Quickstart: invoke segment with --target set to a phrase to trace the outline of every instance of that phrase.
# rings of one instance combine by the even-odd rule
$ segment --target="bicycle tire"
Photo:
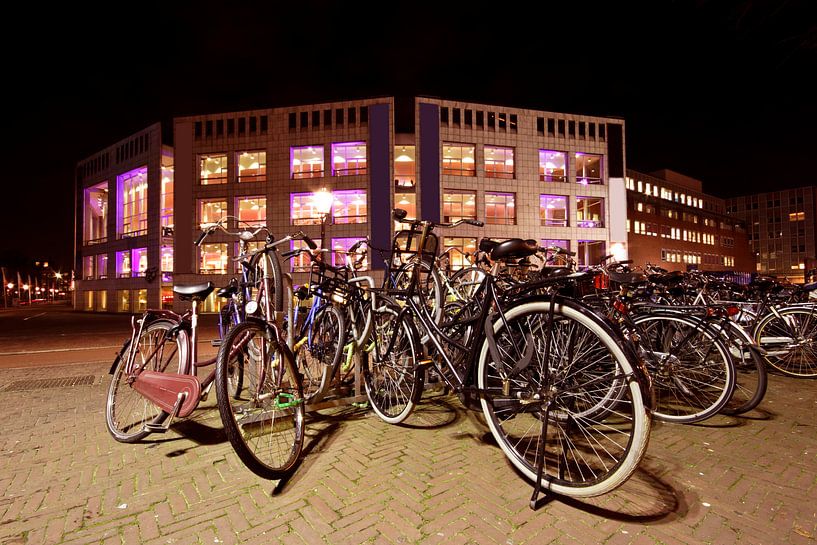
[[[270,289],[272,292],[272,297],[270,297],[270,304],[273,312],[283,312],[285,308],[283,275],[277,251],[269,251],[256,254],[250,260],[248,275],[248,281],[254,290],[259,290],[263,283],[263,266],[260,261],[265,255],[268,259],[269,267],[269,271],[272,277],[270,280]],[[264,306],[260,305],[259,312],[264,310]],[[255,293],[250,293],[251,298],[255,298]],[[271,320],[275,317],[264,317]]]
[[[424,303],[435,323],[440,324],[442,319],[443,311],[443,303],[445,299],[444,293],[445,289],[439,272],[435,266],[430,265],[428,261],[424,259],[421,263],[420,279],[418,280],[417,287]],[[395,274],[392,287],[398,290],[406,289],[413,273],[414,264],[417,260],[411,260],[401,266]],[[425,338],[422,342],[426,342]]]
[[[607,493],[624,483],[636,469],[647,448],[651,426],[650,413],[645,398],[646,386],[641,386],[642,379],[634,379],[639,372],[619,344],[619,340],[599,316],[573,302],[562,300],[554,307],[553,331],[548,329],[551,301],[537,301],[521,303],[506,310],[504,318],[495,320],[492,326],[501,361],[493,361],[487,338],[483,341],[477,368],[477,384],[482,394],[480,403],[491,432],[504,453],[515,467],[529,480],[535,483],[538,477],[538,456],[544,456],[541,485],[544,490],[575,498],[592,497]],[[531,364],[506,384],[503,380],[520,360],[517,350],[524,354],[531,353]],[[548,362],[544,358],[546,337],[551,339]],[[543,401],[535,401],[534,393],[540,394]],[[551,400],[546,410],[544,399]]]
[[[481,284],[487,273],[477,266],[468,266],[457,271],[449,278],[449,283],[454,293],[454,297],[458,300],[469,301],[474,295],[477,289]]]
[[[226,435],[237,455],[252,472],[263,478],[276,479],[283,477],[295,466],[302,450],[304,438],[304,400],[300,382],[289,351],[278,339],[275,330],[262,321],[253,319],[239,324],[230,331],[219,349],[216,364],[216,392],[219,411]]]
[[[300,344],[295,354],[295,361],[296,367],[303,378],[302,383],[304,399],[306,403],[316,403],[323,399],[327,393],[342,358],[346,333],[346,326],[344,314],[336,307],[328,303],[318,310],[313,321],[308,328],[307,341]]]
[[[702,421],[719,412],[729,401],[735,389],[735,368],[733,360],[718,331],[694,316],[671,314],[650,313],[636,316],[632,320],[637,324],[641,345],[647,344],[650,349],[644,351],[643,356],[653,382],[656,404],[653,414],[657,420],[678,423],[690,423]]]
[[[376,415],[382,420],[391,424],[399,424],[410,416],[421,396],[424,382],[424,377],[417,364],[422,354],[416,332],[406,315],[399,315],[400,306],[384,297],[378,297],[379,307],[374,310],[374,321],[372,333],[375,341],[373,349],[363,361],[362,371],[366,393],[370,404]],[[387,346],[394,339],[390,351]]]
[[[130,386],[131,381],[124,369],[130,356],[130,343],[127,343],[120,352],[106,398],[106,425],[109,432],[117,442],[132,443],[140,441],[151,433],[145,428],[145,424],[161,424],[169,415],[144,397]],[[159,372],[183,373],[187,366],[188,352],[187,332],[179,330],[173,340],[174,349],[167,352],[163,348],[156,350],[159,343],[167,345],[166,334],[178,324],[167,320],[156,320],[145,327],[137,341],[136,348],[137,352],[134,356],[134,367],[141,367],[144,363],[144,369]]]
[[[804,306],[800,307],[786,307],[777,310],[777,314],[769,313],[758,322],[753,336],[756,343],[766,350],[765,361],[775,370],[787,376],[798,378],[817,378],[817,311],[813,307]]]
[[[735,367],[735,389],[730,399],[720,412],[730,415],[739,415],[755,409],[764,399],[768,383],[767,371],[765,361],[755,346],[750,346],[751,339],[737,322],[729,322],[728,328],[723,329]]]

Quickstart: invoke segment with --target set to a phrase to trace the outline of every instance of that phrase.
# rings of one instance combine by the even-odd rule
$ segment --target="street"
[[[186,420],[176,422],[167,433],[151,435],[143,443],[119,444],[108,435],[103,418],[109,365],[129,330],[128,315],[75,313],[63,306],[0,311],[0,411],[4,415],[0,448],[0,544],[269,543],[496,544],[500,545],[539,544],[809,544],[817,544],[817,382],[771,375],[767,398],[758,409],[740,417],[718,416],[696,425],[655,424],[645,460],[632,478],[613,493],[590,500],[555,498],[533,511],[527,506],[532,488],[516,474],[492,438],[480,414],[464,409],[455,396],[429,395],[405,426],[389,426],[367,410],[350,407],[308,418],[304,454],[294,474],[285,481],[266,481],[251,474],[234,454],[222,430],[213,395]],[[206,317],[204,338],[213,333],[212,317]]]

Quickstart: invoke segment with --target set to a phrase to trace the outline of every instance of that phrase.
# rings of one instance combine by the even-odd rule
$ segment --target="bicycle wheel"
[[[693,316],[653,314],[634,316],[641,344],[648,348],[642,353],[652,378],[656,401],[655,418],[663,421],[679,423],[690,423],[705,420],[720,411],[732,396],[735,386],[735,365],[716,328]]]
[[[535,301],[521,304],[505,311],[505,320],[497,319],[492,326],[500,361],[493,361],[487,338],[483,342],[477,369],[477,384],[482,393],[481,406],[492,433],[505,455],[527,479],[536,482],[540,460],[542,465],[541,484],[545,490],[571,497],[590,497],[607,493],[623,483],[635,470],[647,447],[651,422],[636,370],[603,319],[574,303],[562,301],[555,306],[552,328],[548,325],[551,301]],[[519,362],[529,359],[530,364],[508,380]],[[545,357],[545,339],[550,339],[549,356]]]
[[[764,360],[749,337],[737,323],[731,322],[724,329],[725,336],[735,367],[735,389],[730,399],[721,412],[731,415],[743,414],[756,408],[764,398],[767,387],[767,373]]]
[[[420,276],[417,285],[417,289],[423,302],[428,310],[430,315],[437,324],[441,322],[443,311],[443,303],[445,299],[444,288],[443,283],[438,270],[430,265],[426,260],[421,261]],[[415,261],[409,261],[400,268],[394,276],[393,287],[398,290],[406,290],[413,274]],[[427,342],[424,338],[423,343]]]
[[[249,294],[250,300],[256,299],[258,290],[263,286],[263,277],[264,271],[262,259],[267,259],[267,267],[270,275],[269,286],[269,290],[272,294],[262,294],[264,298],[269,298],[271,308],[273,312],[283,312],[285,307],[283,277],[280,263],[277,252],[271,251],[255,254],[250,261],[247,276],[250,287]],[[263,299],[260,303],[258,312],[262,312],[264,308]]]
[[[326,394],[343,355],[344,342],[346,335],[345,319],[343,314],[336,306],[326,305],[317,312],[313,321],[309,328],[306,342],[301,343],[295,354],[296,367],[303,377],[302,385],[305,402],[310,403],[318,403]]]
[[[477,266],[471,266],[460,269],[452,275],[449,282],[454,293],[454,297],[458,300],[470,301],[477,289],[481,284],[486,274],[482,269]]]
[[[161,424],[169,415],[140,394],[131,387],[135,376],[127,373],[125,367],[130,356],[131,348],[129,343],[121,350],[108,391],[106,402],[106,423],[109,433],[119,442],[132,443],[142,439],[151,433],[145,429],[145,424]],[[137,340],[133,362],[133,368],[162,372],[183,373],[189,357],[188,348],[187,333],[182,329],[173,336],[167,334],[177,324],[166,320],[157,320],[146,326]]]
[[[369,402],[378,417],[390,424],[402,423],[412,412],[421,395],[424,383],[423,374],[418,370],[417,363],[421,355],[415,333],[406,316],[398,317],[399,306],[392,303],[388,304],[385,298],[378,297],[378,303],[384,306],[375,309],[373,326],[374,346],[367,358],[363,358],[363,366],[362,370],[366,392]]]
[[[817,310],[811,307],[786,307],[777,311],[777,314],[770,313],[760,320],[754,334],[754,341],[766,350],[765,360],[774,369],[788,376],[800,378],[817,378]]]
[[[282,478],[295,464],[302,449],[304,437],[304,401],[300,382],[289,352],[279,341],[275,332],[264,322],[253,320],[239,324],[231,330],[219,349],[216,364],[216,389],[219,411],[227,437],[239,457],[250,470],[262,477],[271,479]]]

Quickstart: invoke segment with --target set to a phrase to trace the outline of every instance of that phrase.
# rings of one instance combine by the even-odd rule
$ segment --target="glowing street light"
[[[329,191],[325,188],[323,188],[318,191],[313,193],[313,201],[316,211],[321,215],[321,233],[320,237],[321,243],[321,249],[325,248],[325,229],[326,221],[334,203],[334,197],[331,191]]]

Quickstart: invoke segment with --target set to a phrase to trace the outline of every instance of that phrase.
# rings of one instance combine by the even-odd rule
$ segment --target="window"
[[[116,274],[118,278],[127,278],[131,276],[131,254],[129,250],[124,251],[116,252]]]
[[[542,194],[540,197],[540,215],[541,225],[546,226],[567,226],[568,222],[567,217],[568,213],[567,200],[566,196]]]
[[[557,151],[539,149],[539,180],[551,182],[566,182],[566,153]]]
[[[514,178],[514,148],[502,147],[484,146],[485,160],[485,176],[493,178],[505,178],[510,179]]]
[[[161,179],[160,204],[160,227],[173,229],[174,224],[174,169],[173,164],[169,162],[172,158],[162,156]]]
[[[173,273],[174,253],[173,246],[163,245],[160,249],[161,272]],[[164,276],[163,277],[163,281],[165,281]]]
[[[416,218],[415,170],[416,166],[415,157],[416,152],[415,146],[395,146],[394,153],[395,194],[394,199],[395,207],[403,209],[407,211],[407,217],[412,218]],[[398,225],[397,229],[405,228]]]
[[[515,193],[500,193],[486,192],[485,196],[486,220],[486,224],[511,225],[515,224]]]
[[[576,177],[576,181],[581,184],[602,184],[601,169],[601,156],[597,155],[582,153],[575,153]],[[640,182],[639,180],[639,192],[641,191]]]
[[[585,227],[596,228],[604,226],[604,221],[603,198],[595,197],[584,197],[580,196],[576,198],[577,202],[577,227]]]
[[[139,236],[147,233],[147,167],[140,167],[117,177],[118,232],[119,238]]]
[[[793,222],[797,221],[801,221],[805,219],[805,217],[804,212],[792,212],[794,213],[789,213],[789,221]]]
[[[227,271],[227,263],[228,259],[226,243],[206,243],[201,245],[200,251],[199,274],[225,274]]]
[[[84,216],[83,243],[88,244],[92,244],[105,242],[107,238],[108,196],[108,185],[106,181],[84,189]]]
[[[266,165],[266,151],[252,151],[250,152],[242,152],[237,154],[238,174],[238,182],[267,182]]]
[[[320,225],[321,221],[321,216],[318,212],[315,206],[313,193],[292,193],[290,196],[290,213],[292,225]]]
[[[332,143],[333,176],[367,175],[366,142]]]
[[[461,219],[476,219],[475,193],[468,191],[445,190],[443,197],[443,221],[447,223],[457,221]]]
[[[291,259],[291,272],[310,272],[311,262],[310,255],[301,253]],[[291,250],[307,249],[309,247],[304,240],[291,240]],[[320,248],[321,240],[314,240],[315,244]]]
[[[132,250],[131,262],[132,276],[137,277],[144,277],[148,266],[147,248],[138,248]]]
[[[227,183],[227,154],[217,154],[215,155],[204,155],[200,156],[200,184],[205,185],[222,184]]]
[[[140,289],[134,290],[135,298],[135,312],[144,312],[147,308],[147,289]]]
[[[101,311],[107,311],[107,290],[101,290],[96,292],[96,310]]]
[[[546,266],[569,266],[568,257],[562,254],[557,254],[551,251],[546,251]],[[566,239],[541,239],[541,246],[544,248],[555,246],[569,251],[570,245],[570,241]]]
[[[292,179],[313,178],[319,178],[324,176],[324,146],[305,146],[301,147],[290,147],[290,176]]]
[[[469,144],[443,143],[443,174],[457,176],[476,176],[475,159],[475,145]]]
[[[351,190],[347,191],[333,191],[334,200],[332,213],[334,224],[367,223],[367,196],[365,190]]]
[[[249,197],[241,197],[236,200],[236,214],[240,222],[247,222],[240,225],[248,225],[255,227],[266,225],[266,198],[262,196],[253,196]]]
[[[592,240],[578,240],[578,246],[577,257],[579,266],[589,266],[599,264],[601,258],[606,255],[606,245],[604,241]]]
[[[96,263],[96,278],[101,279],[107,279],[108,254],[98,254],[95,259]]]
[[[130,302],[130,290],[116,290],[117,306],[117,310],[120,312],[130,312],[131,307]]]
[[[83,256],[83,273],[82,278],[86,280],[91,280],[95,278],[95,272],[94,268],[95,264],[95,260],[93,255]]]
[[[200,229],[204,229],[215,224],[225,216],[227,215],[227,202],[224,200],[215,199],[215,200],[198,200],[199,218],[199,225]]]
[[[349,248],[358,242],[365,239],[357,237],[350,237],[346,238],[334,238],[331,240],[332,256],[332,264],[337,267],[346,265],[346,258]],[[363,269],[368,269],[368,264],[364,263]]]
[[[84,299],[84,310],[88,311],[92,311],[93,309],[94,295],[94,291],[86,291]]]
[[[467,263],[464,254],[474,255],[476,248],[476,239],[465,237],[443,237],[443,252],[454,249],[448,252],[449,260],[449,266],[450,270],[458,270],[464,267]]]

